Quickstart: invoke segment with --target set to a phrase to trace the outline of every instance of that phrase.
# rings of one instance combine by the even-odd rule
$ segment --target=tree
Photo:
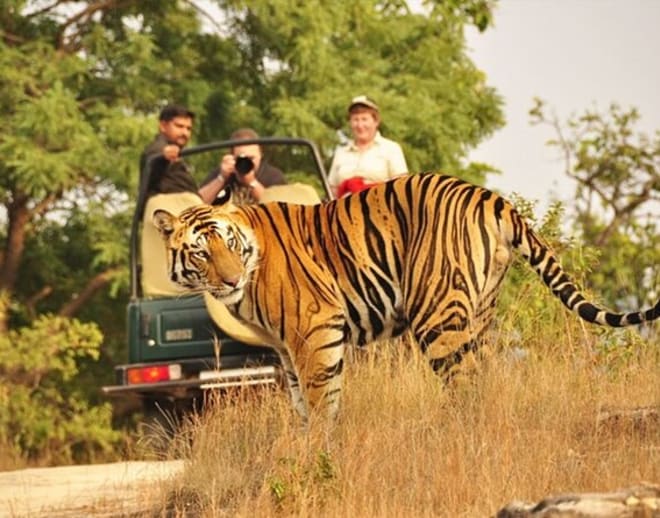
[[[613,103],[605,113],[587,109],[582,115],[573,117],[563,126],[555,115],[548,115],[544,102],[537,99],[530,113],[533,124],[547,124],[554,128],[557,137],[548,143],[560,150],[564,158],[566,175],[577,182],[575,202],[570,209],[574,229],[580,233],[583,240],[597,249],[600,260],[590,278],[590,285],[610,303],[628,309],[635,309],[655,303],[660,279],[660,238],[657,225],[660,196],[660,131],[651,137],[634,129],[641,116],[635,108],[625,110]]]
[[[144,109],[151,113],[161,100],[171,96],[192,97],[195,89],[181,88],[178,81],[186,74],[160,55],[164,51],[171,51],[173,60],[181,58],[182,51],[155,46],[153,37],[128,28],[131,22],[142,15],[151,29],[172,45],[171,31],[175,30],[182,39],[197,35],[194,12],[188,8],[178,26],[168,27],[177,10],[161,15],[159,2],[137,10],[138,2],[56,2],[42,8],[40,2],[13,2],[0,8],[0,19],[3,29],[0,45],[0,78],[1,108],[11,132],[5,132],[0,139],[0,151],[4,154],[0,166],[0,194],[6,213],[5,251],[0,260],[0,290],[19,300],[32,301],[59,298],[59,312],[71,316],[102,288],[112,281],[125,281],[126,225],[113,225],[130,206],[126,203],[136,189],[136,164],[141,147],[154,131],[152,121],[143,114]],[[76,302],[60,290],[61,276],[50,278],[33,293],[16,293],[27,240],[49,226],[52,216],[63,226],[85,213],[85,225],[95,225],[89,233],[108,239],[94,244],[95,252],[88,266],[87,277],[75,288]],[[8,322],[0,320],[0,332],[7,330]],[[167,74],[173,82],[162,81]]]
[[[411,13],[405,1],[380,2],[369,0],[349,3],[313,1],[301,3],[280,0],[265,2],[226,0],[217,2],[223,10],[230,37],[236,42],[242,63],[233,96],[244,109],[233,115],[235,122],[248,124],[255,120],[270,133],[289,133],[308,136],[318,143],[327,158],[338,143],[337,131],[346,130],[346,108],[351,97],[363,93],[373,96],[383,108],[383,131],[402,143],[411,170],[447,170],[482,184],[487,167],[476,164],[464,165],[467,152],[502,125],[501,99],[485,82],[485,75],[475,67],[466,53],[463,29],[470,22],[485,30],[491,21],[490,3],[482,0],[428,2],[429,15]]]
[[[98,357],[98,345],[102,338],[96,326],[60,317],[51,318],[42,316],[34,320],[33,325],[0,336],[0,371],[4,375],[0,385],[0,451],[3,455],[17,451],[24,457],[35,458],[42,457],[45,450],[55,462],[70,462],[74,460],[89,460],[92,455],[108,453],[121,438],[119,434],[109,429],[110,410],[108,406],[92,406],[79,396],[76,385],[69,382],[78,374],[81,359]]]
[[[95,443],[105,449],[117,437],[110,434],[110,414],[108,404],[97,406],[98,380],[92,377],[103,339],[97,327],[102,326],[107,340],[122,329],[123,304],[109,295],[125,292],[129,219],[136,185],[138,154],[155,129],[152,113],[166,100],[172,98],[193,104],[200,85],[193,80],[185,83],[186,71],[174,65],[185,56],[189,40],[199,37],[196,12],[188,6],[178,10],[176,2],[5,2],[0,7],[0,106],[8,129],[0,138],[0,199],[5,212],[0,214],[0,236],[4,242],[0,259],[0,347],[4,353],[0,365],[0,405],[9,421],[3,420],[0,444],[8,440],[21,454],[38,455],[43,448],[53,448],[53,438],[63,443],[57,459],[70,458],[75,444],[92,450]],[[26,419],[45,406],[51,410],[40,419]],[[18,357],[6,357],[9,351],[21,352]],[[139,32],[141,19],[147,31]],[[106,380],[112,369],[106,365]],[[57,362],[67,360],[66,369]]]

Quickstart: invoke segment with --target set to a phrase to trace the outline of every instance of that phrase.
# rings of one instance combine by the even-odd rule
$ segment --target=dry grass
[[[512,499],[537,500],[549,494],[573,491],[608,491],[646,481],[660,483],[660,427],[657,421],[649,426],[623,422],[599,424],[598,417],[602,409],[660,408],[660,355],[657,344],[643,346],[625,358],[594,355],[586,348],[567,353],[559,343],[516,360],[508,352],[492,356],[471,381],[450,390],[445,389],[423,360],[400,344],[382,344],[377,354],[369,354],[350,362],[346,372],[341,417],[330,430],[320,425],[303,430],[283,391],[248,392],[216,402],[212,412],[193,420],[178,445],[188,460],[187,470],[167,496],[161,512],[169,516],[286,516],[381,517],[416,516],[489,517]]]

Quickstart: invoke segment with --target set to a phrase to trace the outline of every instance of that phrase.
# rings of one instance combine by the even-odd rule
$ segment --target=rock
[[[660,407],[647,406],[628,409],[603,409],[599,412],[597,420],[597,426],[600,431],[607,431],[610,433],[632,432],[643,433],[656,433],[660,427]]]
[[[537,503],[513,502],[498,511],[494,518],[538,518],[542,517],[563,518],[660,518],[660,485],[644,484],[642,485],[607,493],[589,493],[565,494],[546,498]]]

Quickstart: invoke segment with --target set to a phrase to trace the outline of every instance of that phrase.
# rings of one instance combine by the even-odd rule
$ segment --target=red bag
[[[347,194],[356,193],[364,190],[374,184],[371,182],[366,182],[363,177],[353,177],[348,179],[341,182],[338,188],[338,197],[340,198]]]

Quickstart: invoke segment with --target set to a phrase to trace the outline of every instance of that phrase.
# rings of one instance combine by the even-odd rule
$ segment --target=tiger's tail
[[[509,205],[511,225],[508,229],[509,233],[508,238],[513,247],[523,255],[534,270],[555,296],[559,298],[568,309],[576,313],[587,322],[613,327],[621,327],[653,321],[660,316],[660,300],[650,309],[626,313],[615,313],[589,301],[565,271],[552,250],[546,245],[513,207]]]

